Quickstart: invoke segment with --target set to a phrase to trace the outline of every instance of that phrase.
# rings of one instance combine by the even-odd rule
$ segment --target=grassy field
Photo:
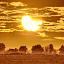
[[[28,54],[24,55],[0,55],[0,64],[64,64],[64,56],[62,55],[49,55],[35,54]]]

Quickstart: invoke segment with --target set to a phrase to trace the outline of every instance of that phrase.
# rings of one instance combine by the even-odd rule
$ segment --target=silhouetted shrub
[[[64,45],[62,45],[59,50],[61,54],[64,54]]]
[[[32,50],[31,48],[32,52],[33,53],[42,53],[44,50],[42,46],[40,45],[39,45],[32,46]]]
[[[53,44],[50,44],[49,47],[49,52],[52,53],[50,52],[54,51],[54,49]]]
[[[20,46],[19,50],[21,53],[25,53],[25,55],[27,51],[27,47],[25,46]]]
[[[0,43],[0,51],[4,51],[5,49],[5,44],[4,43]]]

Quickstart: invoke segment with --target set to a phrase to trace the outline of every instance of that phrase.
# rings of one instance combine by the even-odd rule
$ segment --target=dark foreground
[[[0,55],[0,64],[64,64],[64,56],[62,55],[47,55],[37,54],[39,55],[32,54],[29,54],[25,55]]]

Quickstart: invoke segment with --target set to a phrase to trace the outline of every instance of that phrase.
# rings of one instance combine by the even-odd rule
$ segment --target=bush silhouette
[[[54,51],[54,49],[53,44],[50,44],[49,47],[49,51],[50,53]]]
[[[64,54],[64,45],[62,45],[59,49],[60,53]]]
[[[22,53],[26,53],[27,51],[27,47],[25,46],[20,46],[19,51]]]
[[[32,50],[31,48],[32,52],[33,53],[42,53],[44,50],[42,46],[40,45],[39,45],[32,46]]]
[[[5,49],[5,44],[4,43],[0,43],[0,51],[4,51]]]

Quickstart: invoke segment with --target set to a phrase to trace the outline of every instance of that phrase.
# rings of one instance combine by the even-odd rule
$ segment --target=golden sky
[[[60,47],[61,43],[62,45],[64,41],[64,34],[63,36],[64,32],[64,7],[44,7],[40,8],[32,7],[28,6],[32,3],[31,2],[33,3],[31,6],[43,6],[39,4],[42,4],[42,2],[48,2],[48,1],[38,1],[34,0],[36,1],[33,0],[33,1],[28,0],[30,1],[25,1],[25,3],[21,2],[22,1],[14,2],[16,1],[12,2],[7,2],[9,1],[5,2],[0,2],[0,41],[5,43],[7,48],[11,48],[18,47],[21,45],[27,45],[30,49],[32,45],[38,44],[42,44],[44,46],[48,45],[49,43],[53,43],[56,48]],[[35,32],[25,32],[22,27],[21,22],[22,22],[21,20],[23,15],[28,15],[26,14],[31,15],[34,17],[38,17],[37,18],[41,17],[43,25],[42,23],[41,28],[38,32],[33,33]],[[62,4],[64,3],[59,3],[61,1],[57,1],[56,2],[53,6]],[[47,4],[51,5],[54,1],[53,0],[52,3],[48,3],[42,5],[49,5]],[[58,4],[56,4],[57,2],[58,2]],[[54,17],[59,17],[57,18]],[[32,2],[34,1],[34,3]],[[20,29],[19,27],[20,25]],[[49,1],[50,2],[52,2],[50,1]],[[38,4],[35,4],[36,3]]]
[[[11,2],[20,2],[27,3],[29,6],[36,7],[49,6],[53,6],[51,7],[55,6],[54,7],[62,6],[63,8],[64,4],[64,0],[0,0],[0,1]]]

